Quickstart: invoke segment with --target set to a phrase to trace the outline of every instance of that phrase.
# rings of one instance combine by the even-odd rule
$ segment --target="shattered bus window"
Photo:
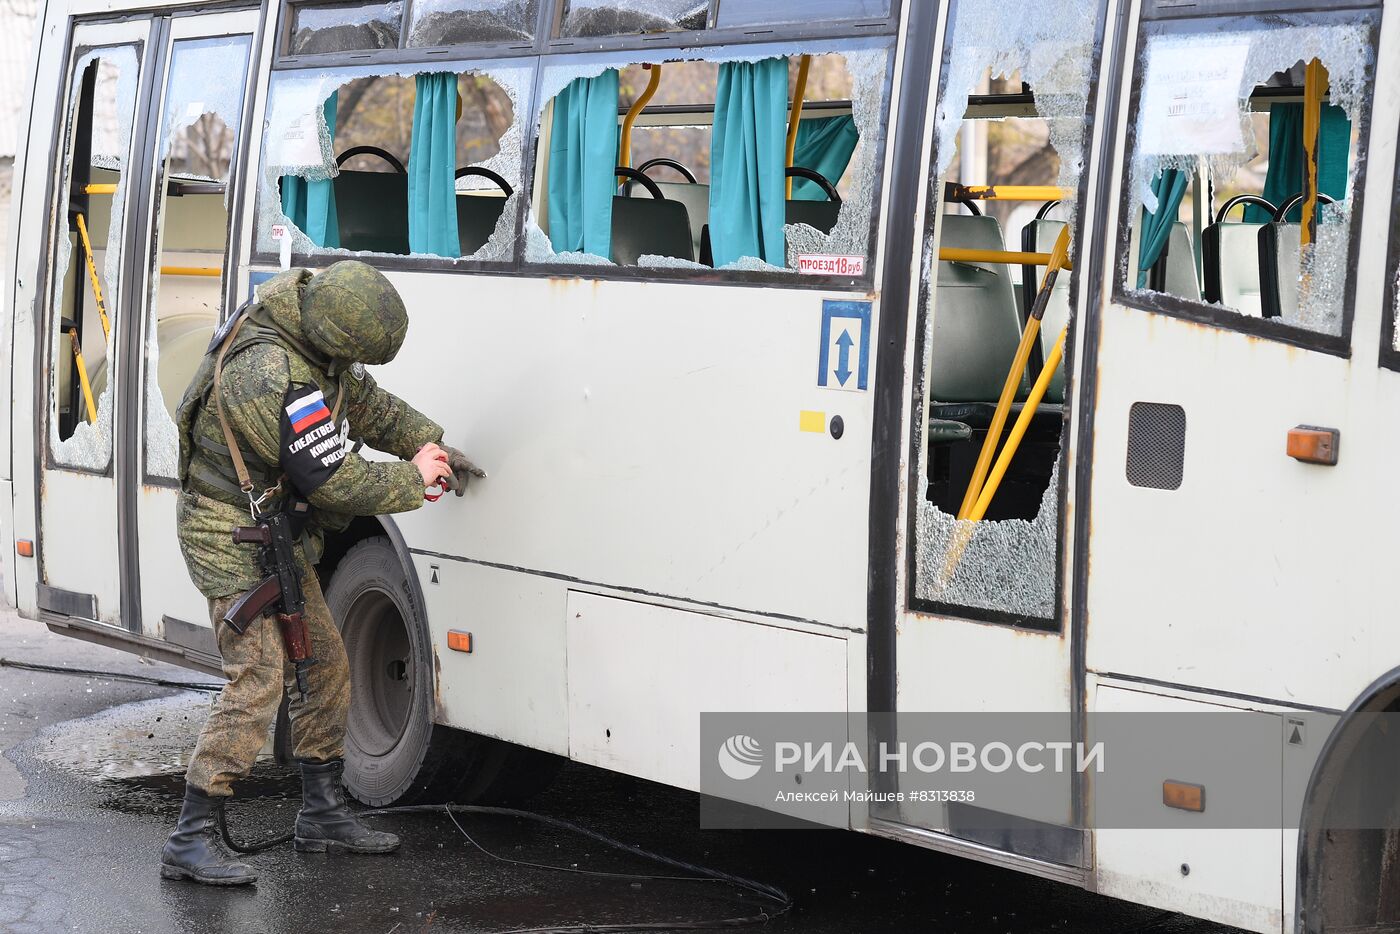
[[[399,44],[403,8],[400,0],[381,2],[291,6],[292,24],[288,54],[296,55],[397,48]]]
[[[741,3],[732,2],[720,4],[717,14],[716,28],[853,20],[878,20],[890,16],[891,0],[811,0],[798,4],[785,0],[746,0]]]
[[[316,74],[282,72],[274,78],[269,109],[269,133],[259,196],[257,249],[276,253],[273,225],[287,225],[296,252],[331,255],[408,255],[490,262],[505,262],[513,257],[516,209],[520,197],[522,132],[518,116],[527,110],[534,69],[526,65],[493,64],[488,70],[434,63],[339,70]]]
[[[1072,246],[1097,24],[1091,5],[1058,3],[1026,7],[986,2],[962,2],[951,30],[944,90],[935,113],[934,162],[923,257],[922,366],[914,388],[915,409],[924,413],[915,430],[914,451],[921,467],[916,490],[914,596],[925,608],[982,615],[1002,621],[1054,619],[1066,384],[1062,357],[1054,362],[1070,318],[1069,272],[1048,275],[1047,259],[1059,245]],[[1012,265],[1008,252],[1041,254],[1037,266]],[[1006,438],[1024,412],[1024,431],[1014,449]],[[1037,381],[1043,394],[1032,408],[1028,396]],[[1013,374],[1020,352],[1030,361]]]
[[[1128,201],[1131,237],[1119,270],[1128,293],[1157,292],[1326,335],[1341,336],[1355,180],[1362,160],[1359,133],[1368,103],[1373,55],[1365,23],[1322,24],[1278,16],[1251,29],[1205,33],[1159,30],[1148,36],[1139,62],[1142,90],[1135,119]],[[1168,107],[1168,98],[1186,93],[1203,99],[1187,119]],[[1310,193],[1305,183],[1308,147],[1315,142],[1317,187]],[[1303,223],[1302,202],[1311,195],[1318,207],[1310,223]],[[1189,198],[1215,191],[1211,204],[1196,207]],[[1310,109],[1316,116],[1316,138],[1305,139]],[[1203,59],[1214,63],[1208,76],[1194,64]]]
[[[675,269],[796,272],[805,258],[854,258],[866,266],[883,144],[888,47],[860,39],[805,48],[675,61],[605,61],[586,66],[554,66],[545,71],[533,209],[527,223],[526,260],[533,263],[636,266]],[[793,140],[792,163],[787,163],[787,139]],[[718,184],[713,173],[720,164],[726,168]]]
[[[411,47],[426,47],[485,42],[532,41],[535,32],[539,0],[419,0],[412,5],[407,45]]]
[[[81,56],[74,68],[58,203],[69,208],[59,213],[52,281],[49,435],[53,458],[59,465],[103,471],[111,460],[113,400],[109,361],[124,298],[119,294],[123,219],[129,174],[127,168],[137,91],[138,57],[132,46],[96,49]]]
[[[146,472],[152,476],[175,479],[178,465],[178,438],[174,417],[186,387],[190,383],[219,320],[224,290],[224,260],[227,247],[229,183],[244,94],[244,80],[251,40],[247,35],[217,38],[177,40],[173,45],[158,151],[160,169],[156,185],[155,235],[146,341]],[[212,85],[206,80],[210,73],[225,79]]]
[[[709,0],[570,0],[559,31],[561,37],[595,37],[691,30],[702,30],[706,28],[710,4]]]

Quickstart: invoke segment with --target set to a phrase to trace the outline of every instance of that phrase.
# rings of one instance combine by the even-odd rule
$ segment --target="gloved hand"
[[[444,444],[440,445],[441,451],[447,455],[447,463],[452,472],[450,476],[446,478],[447,487],[459,497],[464,495],[469,478],[473,476],[484,479],[487,475],[485,471],[476,465],[460,450]]]

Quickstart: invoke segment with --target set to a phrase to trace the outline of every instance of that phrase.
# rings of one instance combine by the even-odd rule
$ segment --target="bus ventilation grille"
[[[1183,478],[1186,419],[1184,409],[1179,405],[1148,402],[1135,402],[1130,409],[1126,464],[1127,481],[1134,486],[1168,490],[1179,489]]]

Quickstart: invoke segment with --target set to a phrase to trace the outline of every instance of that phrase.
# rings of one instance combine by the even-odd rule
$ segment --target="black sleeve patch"
[[[339,467],[347,452],[348,420],[337,426],[320,390],[313,386],[291,385],[284,398],[284,410],[281,422],[281,466],[296,491],[303,496],[309,496],[329,479]]]

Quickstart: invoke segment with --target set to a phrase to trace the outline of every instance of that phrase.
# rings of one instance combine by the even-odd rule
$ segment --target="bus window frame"
[[[1067,538],[1075,532],[1067,508],[1071,469],[1069,457],[1075,411],[1092,402],[1092,391],[1084,404],[1077,401],[1076,360],[1077,334],[1088,318],[1088,340],[1092,342],[1099,310],[1085,303],[1081,313],[1079,298],[1086,282],[1078,262],[1071,271],[1069,283],[1070,317],[1064,345],[1065,389],[1057,487],[1057,524],[1055,556],[1054,614],[1047,618],[922,598],[917,595],[919,564],[916,535],[920,505],[919,482],[927,468],[924,432],[928,417],[928,401],[920,391],[918,403],[908,399],[910,420],[905,513],[905,612],[927,616],[965,620],[1050,635],[1063,635],[1067,616],[1065,603]],[[1102,67],[1091,72],[1081,141],[1083,160],[1076,196],[1077,205],[1085,206],[1091,187],[1098,183],[1088,169],[1100,136],[1094,119],[1107,70]],[[928,349],[930,307],[937,280],[936,274],[920,277],[912,322],[915,332],[912,365],[921,368]],[[946,205],[941,177],[929,170],[924,209],[925,227],[915,232],[918,261],[921,269],[926,252],[938,246],[930,243],[929,223]],[[943,47],[937,93],[929,108],[936,114],[947,94],[957,0],[953,0],[948,13],[949,26]],[[1082,210],[1078,210],[1072,236],[1071,256],[1084,256],[1091,241],[1086,235],[1087,222]],[[1103,62],[1109,4],[1096,0],[1099,5],[1094,41],[1094,57]],[[968,109],[986,103],[990,96],[969,95]],[[932,166],[937,164],[936,138],[928,155]],[[923,387],[922,378],[915,378],[915,388]]]
[[[732,27],[604,37],[557,37],[563,18],[564,0],[540,0],[534,39],[530,42],[488,42],[430,47],[409,47],[407,43],[413,0],[404,0],[398,48],[295,55],[289,53],[295,7],[317,2],[314,0],[284,3],[277,15],[277,53],[271,66],[275,70],[286,68],[334,67],[345,60],[358,65],[400,64],[462,57],[467,49],[473,59],[617,51],[730,46],[760,43],[811,41],[876,36],[897,36],[904,0],[891,0],[891,15],[882,19],[855,18],[830,25],[780,24],[764,27]],[[707,23],[714,23],[719,0],[712,0]]]
[[[1272,319],[1258,318],[1229,309],[1158,292],[1128,290],[1124,266],[1130,251],[1132,196],[1128,183],[1121,185],[1117,214],[1117,233],[1114,241],[1112,303],[1278,342],[1342,358],[1350,358],[1357,281],[1354,272],[1347,277],[1343,295],[1341,334],[1331,335]],[[1262,20],[1259,14],[1181,16],[1141,20],[1138,25],[1133,52],[1131,85],[1124,117],[1128,122],[1119,170],[1129,172],[1137,141],[1137,124],[1143,86],[1143,54],[1149,38],[1158,35],[1187,35],[1205,32],[1260,31]],[[1351,187],[1351,217],[1347,240],[1348,258],[1358,256],[1369,155],[1369,142],[1375,95],[1374,80],[1376,60],[1373,56],[1369,69],[1368,89],[1357,125],[1356,168]],[[1379,49],[1380,9],[1361,5],[1333,10],[1288,11],[1284,16],[1289,25],[1339,25],[1354,23],[1366,26],[1370,32],[1370,48]]]
[[[875,178],[873,182],[865,271],[861,276],[803,275],[792,269],[784,271],[704,269],[543,262],[534,264],[525,259],[526,222],[533,208],[532,198],[518,198],[511,260],[503,261],[476,261],[426,255],[369,254],[366,259],[378,268],[396,271],[532,278],[559,278],[732,287],[777,287],[801,291],[873,292],[875,285],[875,269],[879,256],[883,196],[888,182],[887,150],[898,39],[892,35],[877,43],[887,57],[881,92],[881,124],[887,131],[873,150]],[[575,51],[516,56],[508,61],[534,67],[534,87],[524,112],[522,147],[521,181],[525,192],[534,192],[541,118],[548,103],[538,100],[544,69],[588,61],[633,50],[621,49],[600,55]],[[254,196],[252,249],[248,265],[278,267],[281,258],[274,251],[259,249],[257,231],[261,174],[266,164],[267,140],[264,136],[258,164],[259,186]],[[410,62],[374,62],[357,57],[357,53],[336,53],[315,64],[328,71],[342,68],[402,67]],[[293,252],[292,265],[317,270],[347,257],[342,252]],[[487,73],[507,60],[475,57],[444,60],[444,65]],[[693,45],[668,45],[644,49],[638,60],[669,58],[686,59]],[[754,44],[783,47],[777,54],[800,54],[801,48],[788,48],[809,40],[773,40]],[[824,40],[826,45],[882,39],[877,36],[842,35]],[[410,63],[415,65],[431,63],[419,55]],[[840,48],[823,50],[840,55]],[[700,45],[707,49],[715,46],[713,42]],[[453,47],[458,52],[470,47]],[[268,99],[273,92],[269,81]]]
[[[161,73],[157,84],[151,88],[152,119],[142,138],[142,144],[150,147],[148,173],[142,193],[148,201],[142,249],[148,259],[142,285],[139,331],[143,344],[159,279],[155,271],[160,261],[160,242],[164,221],[163,202],[167,196],[156,188],[156,182],[163,179],[163,158],[156,150],[163,128],[166,98],[171,88],[170,67],[177,42],[197,39],[248,37],[249,45],[238,126],[229,128],[234,132],[234,149],[224,194],[228,215],[225,249],[221,261],[220,309],[215,321],[222,322],[238,307],[237,279],[244,269],[238,260],[246,186],[244,174],[248,168],[253,113],[257,90],[256,74],[261,56],[265,22],[260,18],[252,33],[234,32],[178,39],[165,34]],[[148,380],[155,377],[149,371],[149,347],[141,346],[140,378],[136,402],[141,410],[139,430],[139,469],[143,485],[180,490],[180,479],[151,472],[148,450],[150,421]]]
[[[523,255],[525,235],[523,228],[517,242],[521,246],[520,269],[525,276],[537,276],[731,286],[775,286],[806,290],[872,291],[879,244],[882,200],[887,181],[887,145],[889,133],[896,51],[894,39],[878,44],[886,56],[885,74],[881,87],[881,124],[886,132],[873,147],[874,172],[864,274],[856,276],[803,275],[793,268],[780,271],[603,264],[599,265],[561,262],[528,262]],[[574,65],[585,68],[591,63],[608,62],[615,66],[616,51],[604,54],[578,53],[555,55],[541,62],[541,68]],[[547,102],[536,101],[525,149],[536,155],[529,167],[531,191],[540,162],[536,144]],[[706,58],[695,59],[682,54],[690,48],[668,46],[645,50],[649,59],[710,61]],[[802,48],[788,48],[788,42],[763,43],[779,47],[773,55],[802,55]],[[865,36],[844,36],[823,45],[869,39]],[[819,54],[842,54],[839,48],[822,48]],[[531,211],[534,205],[526,203],[526,210]]]
[[[66,237],[67,207],[58,200],[71,175],[69,145],[76,120],[76,109],[71,110],[73,89],[78,79],[76,64],[88,53],[119,47],[133,47],[137,57],[136,97],[133,103],[132,125],[126,156],[127,196],[123,214],[122,253],[118,268],[118,280],[115,297],[121,304],[113,304],[112,328],[117,332],[110,341],[114,357],[121,352],[121,328],[126,317],[128,262],[128,244],[136,202],[131,197],[133,167],[147,87],[148,54],[156,50],[149,27],[146,38],[95,44],[74,44],[74,35],[80,27],[113,21],[108,17],[70,19],[65,40],[64,78],[56,104],[51,149],[54,171],[50,172],[45,193],[48,241],[41,253],[40,267],[35,281],[43,291],[42,340],[35,340],[35,405],[37,410],[34,424],[42,439],[42,467],[36,463],[36,475],[42,470],[62,471],[112,479],[116,476],[117,395],[122,386],[112,380],[118,369],[109,365],[109,390],[113,395],[112,447],[102,470],[62,462],[57,456],[50,424],[59,415],[48,377],[59,339],[57,316],[60,310],[54,301],[52,277],[57,268],[58,240],[61,230]],[[77,269],[77,281],[85,290],[88,285],[75,248],[69,266]],[[55,374],[52,389],[57,391],[57,378]]]
[[[1381,338],[1379,343],[1378,364],[1381,368],[1400,372],[1400,349],[1396,348],[1397,330],[1400,326],[1400,313],[1397,313],[1396,303],[1400,298],[1400,212],[1392,209],[1384,269],[1385,280],[1382,299],[1383,305]],[[1395,184],[1400,186],[1400,160],[1397,160],[1395,171]]]
[[[327,250],[310,253],[292,252],[292,266],[319,269],[348,258],[363,258],[378,268],[400,271],[453,272],[463,274],[506,275],[518,272],[523,254],[523,212],[528,209],[528,198],[516,198],[513,222],[514,239],[509,260],[475,260],[423,254],[350,253]],[[538,80],[538,59],[534,56],[517,56],[513,59],[491,58],[458,58],[442,61],[443,66],[455,69],[457,74],[472,72],[491,77],[491,70],[514,65],[532,70],[527,93],[517,106],[516,122],[523,120],[521,113],[534,114]],[[249,266],[280,266],[280,256],[275,250],[259,248],[259,223],[263,191],[263,175],[268,164],[269,135],[263,133],[254,177],[246,178],[252,201]],[[535,140],[527,125],[522,127],[520,179],[523,193],[530,191],[533,182],[530,154],[534,152]],[[377,64],[356,60],[324,65],[323,71],[376,68]],[[264,120],[271,112],[276,72],[275,68],[268,72]],[[379,77],[394,76],[393,68],[422,65],[431,66],[435,62],[419,59],[412,62],[398,62]],[[347,81],[368,75],[354,74],[346,77]],[[345,58],[341,52],[335,58]]]

